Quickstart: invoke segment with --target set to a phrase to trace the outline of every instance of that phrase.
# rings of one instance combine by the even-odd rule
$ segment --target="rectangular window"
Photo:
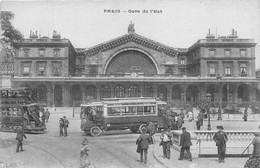
[[[39,50],[39,54],[40,56],[44,56],[45,55],[45,51],[46,50],[43,49]]]
[[[61,63],[53,63],[53,75],[55,76],[59,76],[61,73]]]
[[[242,49],[244,50],[240,50],[240,55],[241,57],[245,57],[246,55],[246,50]]]
[[[45,74],[45,63],[39,63],[38,66],[38,75],[40,76],[44,76]]]
[[[29,57],[30,51],[29,49],[24,49],[24,57]]]
[[[231,75],[231,67],[225,67],[225,75]]]
[[[209,70],[210,75],[215,75],[216,73],[216,68],[212,66],[211,66]]]
[[[181,59],[180,64],[183,65],[185,64],[185,60],[183,59]]]
[[[225,56],[227,57],[231,56],[231,51],[229,50],[225,50]]]
[[[247,76],[247,68],[245,67],[240,67],[240,72],[241,76]]]
[[[23,66],[22,72],[23,76],[29,76],[30,72],[30,63],[23,63],[23,64],[22,68]]]
[[[54,49],[54,57],[59,57],[60,55],[60,49]]]
[[[214,57],[215,55],[215,49],[210,49],[209,52],[209,56]]]

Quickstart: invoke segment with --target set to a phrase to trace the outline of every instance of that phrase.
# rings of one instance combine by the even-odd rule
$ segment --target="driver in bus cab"
[[[90,112],[91,112],[93,119],[92,117],[93,121],[97,121],[96,120],[97,113],[96,110],[93,108],[92,107]]]

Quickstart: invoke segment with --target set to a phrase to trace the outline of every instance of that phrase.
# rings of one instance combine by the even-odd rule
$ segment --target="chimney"
[[[210,33],[210,29],[208,29],[208,33],[206,37],[206,39],[214,39],[215,38],[214,34],[212,34]]]

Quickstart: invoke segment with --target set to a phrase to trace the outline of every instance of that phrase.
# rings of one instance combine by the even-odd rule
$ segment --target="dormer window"
[[[39,49],[39,56],[41,56],[41,57],[45,55],[45,49]]]

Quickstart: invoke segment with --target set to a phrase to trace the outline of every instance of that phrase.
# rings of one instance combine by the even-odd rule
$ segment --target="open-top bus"
[[[9,131],[13,132],[18,125],[22,126],[23,128],[26,132],[37,131],[43,131],[45,128],[42,124],[40,120],[40,111],[43,107],[40,105],[36,103],[32,103],[32,101],[30,97],[30,89],[24,87],[21,87],[17,88],[1,88],[0,91],[0,131]]]
[[[142,132],[142,128],[146,126],[149,122],[153,122],[157,128],[161,129],[166,127],[165,122],[166,118],[161,115],[160,111],[165,109],[166,103],[162,101],[151,98],[106,98],[101,101],[97,102],[93,102],[84,104],[81,104],[81,130],[87,134],[89,133],[93,136],[99,136],[102,131],[114,130],[125,129],[129,129],[134,133],[138,132]]]

